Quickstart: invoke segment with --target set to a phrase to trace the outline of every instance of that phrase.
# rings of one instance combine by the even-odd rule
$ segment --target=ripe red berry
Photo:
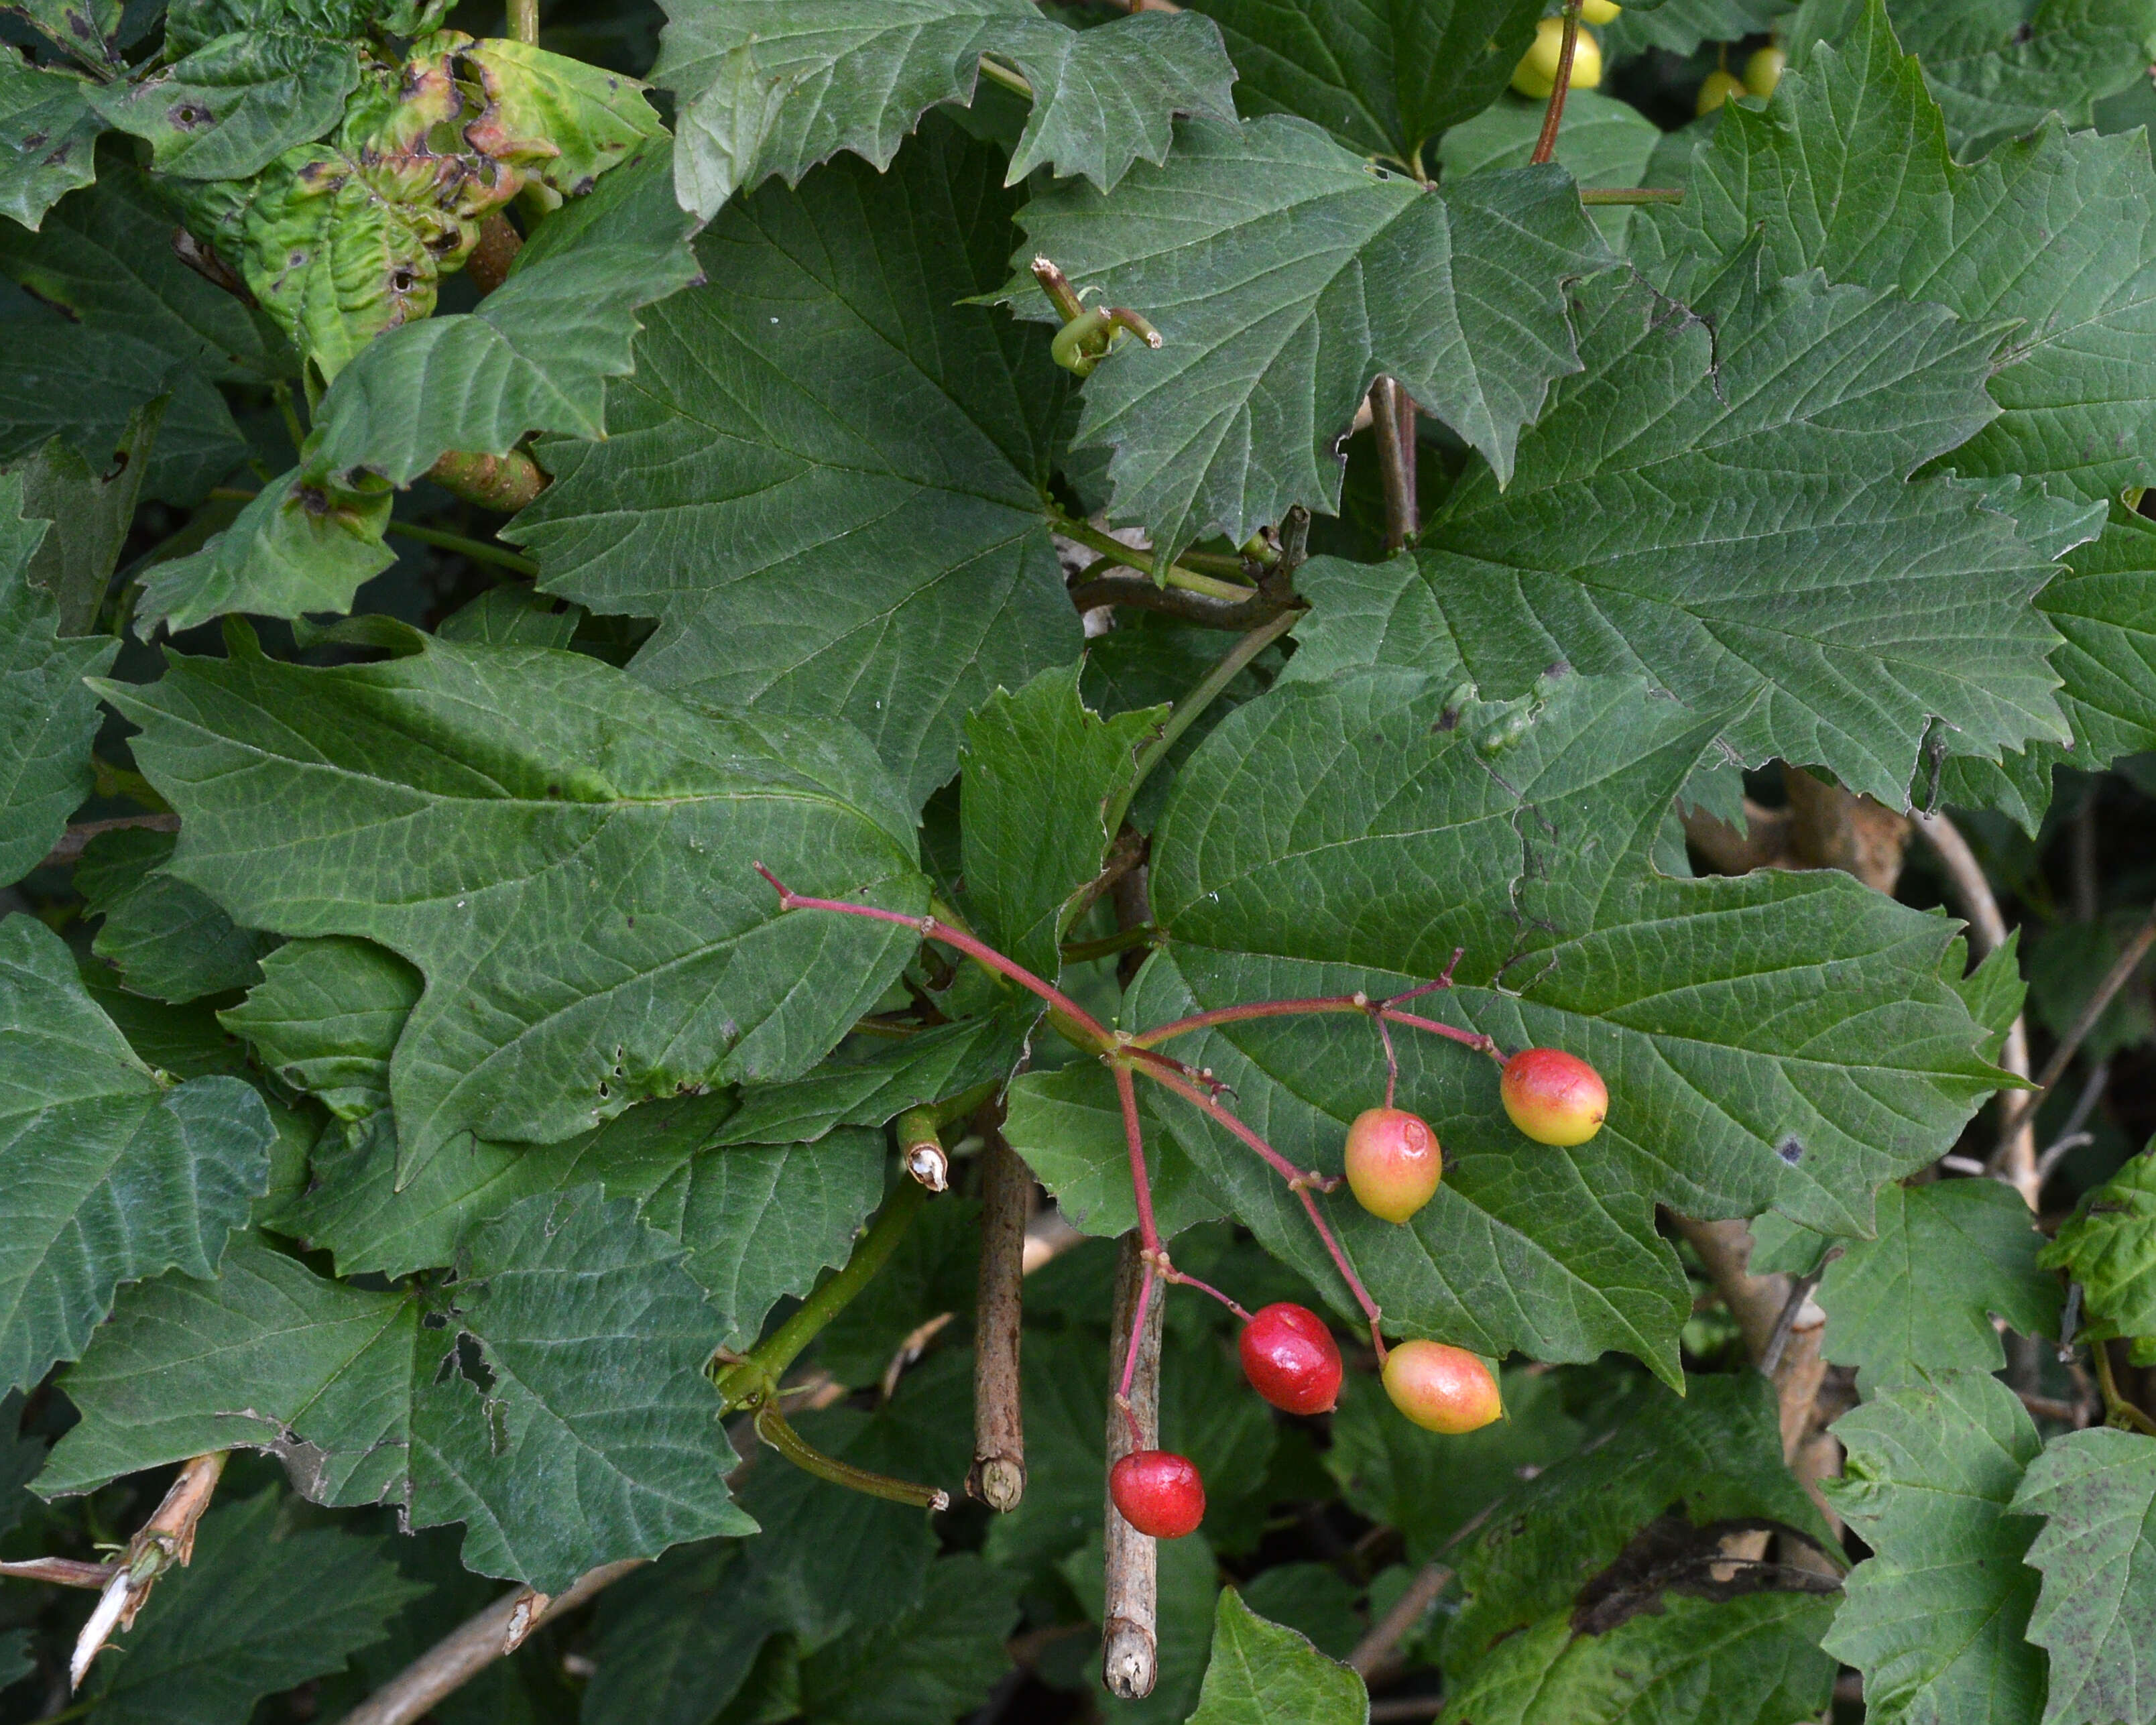
[[[1494,1378],[1479,1358],[1464,1349],[1424,1340],[1409,1340],[1392,1347],[1382,1371],[1382,1381],[1392,1402],[1410,1421],[1425,1429],[1449,1435],[1465,1434],[1488,1425],[1502,1413],[1502,1397]]]
[[[1266,1306],[1254,1314],[1241,1332],[1239,1347],[1242,1367],[1252,1387],[1269,1404],[1291,1414],[1306,1414],[1330,1411],[1335,1405],[1342,1376],[1342,1354],[1328,1327],[1317,1314],[1299,1304],[1279,1302]]]
[[[1182,1455],[1158,1450],[1132,1450],[1120,1459],[1110,1471],[1109,1486],[1111,1500],[1126,1521],[1139,1532],[1158,1538],[1180,1538],[1195,1531],[1204,1517],[1205,1496],[1202,1478],[1194,1463]]]
[[[1513,1055],[1506,1064],[1500,1085],[1504,1108],[1516,1126],[1527,1137],[1544,1144],[1568,1147],[1588,1141],[1601,1128],[1608,1109],[1608,1092],[1600,1075],[1586,1061],[1554,1049],[1530,1048]]]
[[[1403,1224],[1430,1202],[1440,1183],[1443,1156],[1437,1138],[1424,1122],[1411,1112],[1391,1106],[1366,1110],[1351,1124],[1346,1142],[1345,1173],[1351,1189],[1363,1209],[1386,1220]]]

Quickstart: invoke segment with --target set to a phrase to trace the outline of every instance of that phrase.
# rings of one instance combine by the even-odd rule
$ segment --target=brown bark
[[[974,1366],[974,1460],[967,1481],[967,1493],[1002,1513],[1015,1508],[1022,1498],[1027,1480],[1020,1383],[1023,1270],[1032,1177],[998,1128],[987,1130],[983,1165],[983,1243],[978,1276]]]
[[[1106,1419],[1106,1459],[1109,1468],[1134,1448],[1155,1446],[1158,1440],[1158,1373],[1163,1301],[1156,1298],[1142,1315],[1137,1311],[1144,1268],[1139,1237],[1134,1230],[1120,1241],[1114,1291],[1110,1348],[1111,1393]],[[1111,1693],[1122,1699],[1140,1699],[1151,1692],[1157,1680],[1157,1541],[1133,1529],[1109,1500],[1105,1504],[1103,1681]],[[1114,1394],[1134,1326],[1143,1323],[1129,1399],[1141,1440],[1135,1444]]]

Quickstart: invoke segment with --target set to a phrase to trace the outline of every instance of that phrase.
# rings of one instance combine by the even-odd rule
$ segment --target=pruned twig
[[[1129,1525],[1110,1499],[1106,1502],[1102,1671],[1106,1687],[1121,1699],[1140,1699],[1152,1692],[1158,1676],[1157,1603],[1157,1542]],[[1127,1416],[1122,1395],[1111,1394],[1106,1416],[1106,1457],[1110,1471],[1127,1452],[1158,1444],[1159,1356],[1163,1302],[1143,1297],[1153,1284],[1145,1249],[1135,1231],[1122,1237],[1118,1250],[1111,1320],[1110,1356],[1111,1373],[1126,1357],[1135,1357],[1136,1367],[1127,1376]]]
[[[162,1575],[169,1568],[190,1563],[196,1529],[211,1500],[229,1452],[213,1451],[185,1462],[156,1512],[131,1539],[79,1637],[70,1661],[70,1689],[79,1689],[89,1667],[115,1631],[129,1627]]]
[[[1032,1192],[1032,1177],[999,1130],[990,1129],[983,1158],[982,1245],[978,1286],[974,1375],[974,1459],[965,1486],[968,1494],[1001,1513],[1014,1509],[1022,1499],[1027,1479],[1020,1384],[1022,1287],[1028,1210]]]

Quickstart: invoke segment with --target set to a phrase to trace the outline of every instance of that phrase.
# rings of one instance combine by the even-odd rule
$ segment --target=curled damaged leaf
[[[646,86],[636,80],[514,40],[494,39],[475,44],[463,53],[464,64],[485,93],[485,110],[464,130],[473,148],[504,163],[513,164],[564,197],[588,193],[599,173],[626,159],[638,144],[663,134],[664,127],[642,94]]]
[[[589,191],[596,177],[663,130],[634,81],[511,42],[478,42],[458,32],[440,32],[414,43],[403,66],[367,65],[332,139],[286,149],[253,182],[185,188],[188,226],[202,240],[238,257],[247,286],[327,382],[375,336],[433,313],[440,278],[461,268],[477,244],[485,220],[534,180],[567,194]]]
[[[392,509],[391,489],[384,481],[363,475],[347,490],[306,467],[295,469],[257,494],[227,529],[191,555],[155,566],[145,577],[134,625],[146,637],[159,623],[177,632],[230,610],[295,616],[306,611],[345,611],[359,584],[395,561],[382,542]]]

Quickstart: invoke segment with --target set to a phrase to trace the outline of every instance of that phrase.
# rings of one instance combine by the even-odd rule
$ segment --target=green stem
[[[527,45],[536,45],[538,39],[538,0],[507,0],[507,23],[511,37],[519,43]]]
[[[1659,203],[1677,204],[1683,202],[1685,193],[1681,188],[1583,188],[1579,193],[1581,203],[1590,206],[1640,205]]]
[[[1116,563],[1152,575],[1164,585],[1177,587],[1232,600],[1245,600],[1253,596],[1253,589],[1209,578],[1187,564],[1202,562],[1224,566],[1224,572],[1240,572],[1240,562],[1233,559],[1212,557],[1205,554],[1188,554],[1188,560],[1169,564],[1164,576],[1156,568],[1152,553],[1127,546],[1090,523],[1051,509],[1049,519],[1055,532],[1115,560]]]
[[[1106,829],[1118,832],[1135,793],[1188,728],[1262,649],[1290,632],[1302,614],[1292,608],[1247,634],[1173,709],[1161,732],[1139,755],[1132,778],[1106,814]]]
[[[387,533],[459,553],[475,562],[497,566],[528,578],[536,577],[540,567],[535,561],[501,547],[444,530],[429,528],[393,519],[384,529]],[[233,487],[216,487],[208,494],[213,501],[251,501],[259,494]]]
[[[716,1380],[730,1410],[767,1401],[780,1378],[813,1339],[854,1300],[881,1269],[907,1231],[927,1194],[911,1179],[901,1179],[892,1189],[872,1226],[855,1247],[844,1266],[814,1291],[772,1337],[759,1344],[746,1359],[725,1369]]]
[[[773,1403],[767,1402],[757,1411],[754,1425],[758,1435],[803,1470],[834,1484],[911,1507],[940,1511],[949,1507],[948,1494],[937,1488],[919,1485],[859,1468],[814,1449],[789,1425]]]
[[[1088,941],[1064,942],[1060,948],[1061,957],[1066,963],[1081,963],[1117,954],[1151,942],[1157,937],[1158,930],[1147,922],[1113,935]]]
[[[298,418],[290,383],[281,379],[272,382],[271,392],[296,453],[303,449],[306,436]]]
[[[2105,1341],[2098,1340],[2091,1343],[2091,1351],[2100,1390],[2106,1407],[2107,1425],[2133,1429],[2145,1435],[2156,1435],[2156,1421],[2123,1395],[2116,1382]]]
[[[984,54],[979,57],[978,64],[981,74],[997,84],[1029,101],[1034,99],[1034,92],[1029,80],[1020,73]]]
[[[392,519],[386,527],[387,533],[458,553],[475,562],[493,565],[527,578],[537,576],[539,567],[535,561],[511,552],[460,535]]]

